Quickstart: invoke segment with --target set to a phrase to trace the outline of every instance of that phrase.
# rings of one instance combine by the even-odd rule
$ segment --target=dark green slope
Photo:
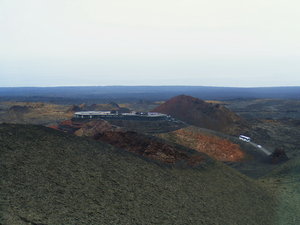
[[[294,158],[281,165],[275,169],[267,176],[261,179],[261,182],[276,195],[278,203],[276,205],[276,217],[274,217],[277,222],[274,224],[283,225],[300,224],[300,163],[300,157]]]
[[[294,178],[299,177],[300,179],[300,157],[296,157],[292,159],[287,161],[271,171],[266,177],[271,177],[275,178],[275,177],[279,178],[283,178],[294,177]]]
[[[109,145],[69,135],[43,127],[24,125],[0,125],[1,175],[1,205],[0,224],[12,225],[29,224],[46,224],[51,225],[72,224],[111,224],[115,225],[130,224],[190,224],[220,224],[224,225],[273,224],[272,218],[274,201],[263,189],[251,180],[218,162],[204,162],[202,168],[174,168],[162,165],[114,148]]]

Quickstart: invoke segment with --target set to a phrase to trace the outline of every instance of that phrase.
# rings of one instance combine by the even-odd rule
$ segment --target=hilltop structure
[[[82,112],[78,112],[74,113],[74,118],[77,119],[95,119],[116,120],[147,120],[151,121],[162,120],[171,120],[170,116],[166,114],[154,112],[137,112],[133,111],[128,113],[121,113],[117,111],[80,111]]]

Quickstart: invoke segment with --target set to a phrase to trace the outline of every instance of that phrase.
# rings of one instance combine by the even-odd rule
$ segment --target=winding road
[[[263,152],[267,155],[268,155],[268,156],[272,154],[272,153],[265,148],[261,146],[260,148],[259,146],[261,145],[259,145],[253,142],[247,142],[250,144],[257,148],[257,149],[262,151]]]

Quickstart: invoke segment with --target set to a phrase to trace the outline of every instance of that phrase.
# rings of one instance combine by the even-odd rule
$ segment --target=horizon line
[[[221,88],[285,88],[300,87],[300,85],[292,85],[272,86],[222,86],[202,85],[52,85],[46,86],[40,85],[42,86],[0,86],[0,88],[61,88],[66,87],[64,88],[75,87],[202,87]]]

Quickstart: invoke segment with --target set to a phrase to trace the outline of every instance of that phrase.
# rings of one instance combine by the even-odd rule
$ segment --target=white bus
[[[250,142],[251,140],[251,138],[243,135],[241,135],[240,134],[239,139],[245,141],[246,142]]]

